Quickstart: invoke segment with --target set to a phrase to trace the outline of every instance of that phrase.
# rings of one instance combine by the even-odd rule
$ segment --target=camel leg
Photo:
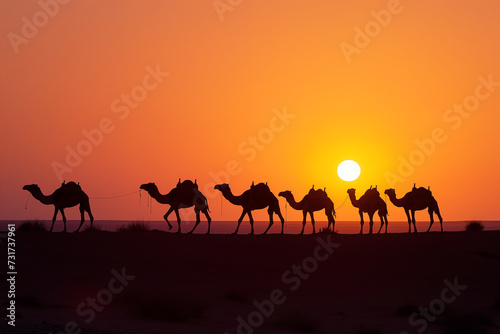
[[[49,232],[52,232],[54,224],[56,220],[57,212],[58,214],[58,210],[55,206],[55,208],[52,220],[52,224],[50,229]]]
[[[415,212],[413,209],[411,212],[412,219],[412,223],[414,227],[414,233],[417,233],[416,225]]]
[[[202,211],[206,217],[207,219],[208,225],[208,229],[207,234],[210,234],[211,221],[211,217],[210,216],[207,209],[205,208],[206,209],[202,209]]]
[[[360,219],[360,223],[361,227],[360,232],[359,234],[363,234],[363,228],[364,224],[363,213],[360,209],[359,211]]]
[[[411,220],[410,213],[408,209],[405,209],[405,211],[407,218],[409,226],[409,230],[408,233],[411,233],[411,222],[412,222]]]
[[[443,221],[442,217],[440,213],[439,207],[438,206],[436,202],[435,208],[434,210],[440,222],[441,230],[442,233],[443,231]]]
[[[271,208],[270,207],[268,211],[269,217],[269,221],[270,221],[269,225],[263,234],[267,234],[267,233],[273,224],[274,224],[273,219],[273,212]]]
[[[304,209],[303,214],[303,224],[301,232],[298,234],[302,235],[304,232],[305,227],[306,223],[307,213]]]
[[[85,210],[86,210],[89,216],[90,223],[90,227],[91,229],[93,228],[93,224],[94,218],[91,212],[91,211],[89,203],[87,203],[86,206]]]
[[[372,234],[373,232],[373,223],[374,225],[373,218],[374,212],[372,213],[368,213],[370,221],[369,224],[369,234]]]
[[[433,210],[431,206],[429,206],[428,211],[430,218],[430,225],[427,231],[425,232],[429,232],[434,222],[434,219],[433,214],[434,214]]]
[[[60,211],[61,213],[64,225],[64,232],[67,232],[67,229],[66,220],[65,214],[62,208]]]
[[[380,227],[378,231],[378,235],[380,233],[384,225],[384,223],[383,216],[380,216],[380,219],[381,223]]]
[[[174,211],[173,207],[170,207],[166,214],[163,217],[167,223],[169,227],[169,230],[171,230],[173,226],[172,226],[168,220],[168,216]]]
[[[181,219],[179,214],[179,210],[178,209],[174,209],[174,211],[176,215],[178,225],[178,229],[177,233],[181,233]]]
[[[282,227],[281,232],[281,234],[284,234],[284,225],[285,221],[283,217],[279,208],[279,204],[277,208],[277,209],[274,210],[274,211],[278,216],[281,222]]]
[[[313,234],[317,233],[315,231],[315,222],[313,212],[311,211],[310,213],[311,221],[313,229]]]
[[[81,217],[81,221],[79,226],[75,232],[79,232],[80,229],[84,223],[85,219],[84,218],[84,213],[85,211],[81,204],[79,210],[80,208]]]
[[[190,234],[192,234],[196,228],[200,223],[200,211],[199,209],[195,209],[196,218],[196,222],[194,227],[193,228],[189,233]]]
[[[335,218],[333,216],[333,211],[334,210],[330,211],[326,209],[325,210],[325,214],[327,217],[328,221],[328,225],[327,229],[330,229],[330,226],[332,226],[332,232],[335,232],[334,225],[335,227]]]
[[[387,233],[388,226],[388,222],[387,215],[384,216],[385,224],[385,233]]]
[[[243,209],[242,213],[239,219],[238,220],[237,228],[236,229],[234,233],[232,234],[237,234],[241,223],[244,217],[247,213],[246,209]]]
[[[254,221],[253,217],[250,210],[249,212],[248,210],[248,215],[250,222],[251,227],[251,231],[250,234],[253,235],[254,233]]]

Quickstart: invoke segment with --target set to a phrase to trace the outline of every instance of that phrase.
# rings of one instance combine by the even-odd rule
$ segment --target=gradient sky
[[[221,216],[220,195],[212,186],[229,169],[232,174],[228,181],[236,195],[244,191],[254,182],[267,182],[274,193],[290,189],[300,200],[313,185],[326,189],[337,207],[345,200],[347,188],[358,188],[358,196],[372,184],[382,190],[393,186],[400,197],[414,186],[431,186],[445,220],[498,220],[500,117],[500,3],[496,1],[302,1],[244,1],[232,7],[227,0],[181,1],[73,1],[55,6],[55,0],[29,1],[2,0],[0,7],[1,47],[1,180],[0,203],[1,219],[50,219],[54,208],[30,201],[25,211],[27,192],[21,189],[24,184],[37,183],[47,195],[60,185],[61,179],[78,181],[90,197],[114,196],[137,191],[141,183],[156,182],[163,194],[176,185],[178,179],[196,179],[208,199],[214,220],[236,220],[242,210],[226,202]],[[140,219],[161,220],[167,206],[154,205],[152,214],[136,195],[108,200],[91,199],[95,219]],[[336,174],[337,165],[346,158],[358,161],[362,170],[360,178],[352,183],[340,180]],[[349,202],[337,212],[337,220],[358,220],[357,211]],[[405,220],[404,211],[389,204],[389,220]],[[81,159],[67,162],[68,148],[86,153]],[[288,208],[288,219],[300,219],[301,214]],[[78,219],[78,209],[68,209],[67,218]],[[88,146],[84,132],[93,134],[94,145]],[[263,210],[253,217],[264,221],[268,214]],[[95,129],[101,128],[106,131],[101,139]],[[427,213],[421,212],[418,220],[428,220]],[[324,220],[324,214],[316,214],[316,220]]]

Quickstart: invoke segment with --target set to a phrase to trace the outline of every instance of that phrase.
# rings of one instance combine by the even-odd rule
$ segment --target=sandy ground
[[[238,235],[178,235],[162,232],[105,232],[57,233],[19,232],[16,236],[16,325],[15,329],[4,320],[0,327],[2,333],[306,333],[353,333],[357,334],[410,333],[500,333],[500,231],[459,232],[375,235],[274,235],[260,236]],[[3,266],[2,295],[7,295],[7,270]],[[6,299],[2,296],[2,307],[7,308]],[[2,241],[2,253],[7,252]]]

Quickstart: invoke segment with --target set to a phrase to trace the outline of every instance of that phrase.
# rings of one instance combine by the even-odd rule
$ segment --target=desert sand
[[[146,232],[97,232],[61,233],[17,232],[16,325],[15,330],[4,321],[0,328],[2,332],[25,333],[335,333],[381,334],[398,333],[500,333],[500,231],[367,235],[318,234],[314,235],[178,235],[160,231]]]

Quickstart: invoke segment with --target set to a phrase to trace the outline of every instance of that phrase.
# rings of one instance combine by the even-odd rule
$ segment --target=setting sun
[[[356,180],[360,175],[361,171],[360,167],[358,163],[352,160],[345,160],[338,165],[337,172],[338,176],[343,180],[348,182]]]

